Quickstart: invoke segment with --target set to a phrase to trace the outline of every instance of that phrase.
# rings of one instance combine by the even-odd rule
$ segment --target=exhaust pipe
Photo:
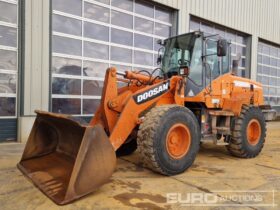
[[[92,126],[84,126],[71,119],[70,116],[39,111],[36,111],[37,116],[26,145],[21,159],[17,166],[21,172],[31,180],[40,190],[57,204],[61,205],[69,203],[96,190],[102,185],[108,181],[114,171],[116,164],[116,157],[114,149],[110,142],[108,137],[101,125]]]

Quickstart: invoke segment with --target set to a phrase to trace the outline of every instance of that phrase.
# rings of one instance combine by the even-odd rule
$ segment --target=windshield
[[[183,66],[189,66],[192,55],[193,49],[195,44],[196,36],[194,33],[190,33],[192,34],[187,34],[180,36],[168,39],[165,46],[165,52],[162,61],[162,68],[165,73],[172,71],[177,71],[178,73],[178,68],[182,67]]]

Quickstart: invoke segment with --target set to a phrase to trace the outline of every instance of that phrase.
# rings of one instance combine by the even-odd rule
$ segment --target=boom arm
[[[124,78],[132,80],[132,84],[126,87],[118,89],[117,84],[118,79],[117,76],[117,72],[115,68],[107,69],[102,96],[100,107],[90,123],[91,126],[98,124],[102,124],[106,132],[110,134],[109,138],[111,143],[116,150],[123,144],[132,131],[141,121],[141,114],[147,110],[158,104],[166,103],[170,104],[175,103],[180,103],[180,99],[183,94],[181,93],[184,89],[181,81],[183,77],[173,77],[169,80],[157,80],[154,84],[148,85],[137,86],[135,82],[139,81],[146,82],[151,80],[151,78],[142,74],[138,74],[130,71],[125,72]]]

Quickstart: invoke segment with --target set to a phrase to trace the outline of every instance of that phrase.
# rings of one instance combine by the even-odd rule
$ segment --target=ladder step
[[[229,145],[229,143],[225,142],[217,142],[216,145],[221,146]]]
[[[217,130],[222,131],[230,131],[230,128],[228,127],[216,127]]]
[[[222,141],[224,140],[220,140],[214,139],[216,138],[212,135],[208,135],[210,136],[206,136],[201,139],[202,144],[203,143],[207,143],[210,142],[216,144],[214,145],[223,146],[228,145],[229,143]]]
[[[234,116],[234,113],[230,111],[218,110],[213,110],[209,111],[209,114],[213,116]]]

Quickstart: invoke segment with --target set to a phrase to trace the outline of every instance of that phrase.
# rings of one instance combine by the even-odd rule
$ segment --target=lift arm
[[[159,80],[153,84],[137,86],[135,82],[139,81],[146,82],[152,79],[148,76],[128,71],[123,75],[127,79],[132,80],[132,84],[127,87],[118,89],[117,84],[118,80],[117,76],[117,72],[115,68],[109,68],[106,73],[106,74],[100,107],[90,123],[91,126],[98,124],[102,124],[106,132],[110,134],[109,138],[111,143],[116,150],[122,145],[135,127],[141,123],[141,114],[156,105],[158,101],[164,97],[172,96],[173,103],[176,103],[175,98],[181,97],[181,93],[177,89],[182,86],[180,82],[183,78],[179,77],[173,77],[167,80]],[[175,91],[178,94],[174,94]]]

